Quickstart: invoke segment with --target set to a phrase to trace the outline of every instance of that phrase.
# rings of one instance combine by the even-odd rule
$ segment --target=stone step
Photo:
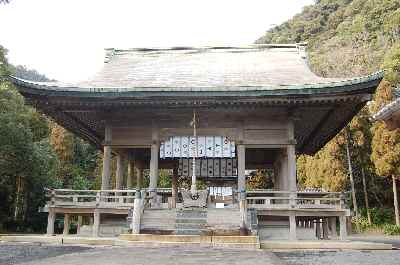
[[[177,223],[175,226],[175,227],[177,230],[184,229],[206,229],[206,224],[187,223]]]
[[[207,229],[178,229],[177,231],[176,229],[176,234],[179,235],[205,235],[209,232],[208,231]]]
[[[207,219],[203,218],[177,218],[176,221],[176,223],[192,223],[205,224],[207,223]]]
[[[201,212],[188,212],[182,213],[184,212],[178,212],[176,215],[177,218],[207,218],[207,213]]]

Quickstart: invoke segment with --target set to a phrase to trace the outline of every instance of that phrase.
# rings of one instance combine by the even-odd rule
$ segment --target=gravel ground
[[[161,265],[184,264],[203,265],[201,264],[242,265],[285,265],[273,253],[259,250],[236,250],[205,248],[191,247],[163,247],[159,248],[151,247],[98,247],[88,248],[65,246],[50,246],[27,244],[0,244],[0,255],[7,252],[6,259],[0,260],[0,264],[49,265],[74,265],[78,264],[91,265],[100,265],[104,264],[111,265]]]
[[[365,251],[348,250],[338,251],[318,251],[314,250],[312,251],[305,251],[275,252],[274,254],[290,265],[360,265],[358,264],[367,265],[400,265],[400,251],[398,250]]]
[[[154,265],[193,264],[199,265],[209,263],[219,265],[233,265],[237,264],[244,265],[285,265],[353,265],[357,264],[368,265],[396,265],[400,264],[400,250],[380,251],[354,251],[350,250],[342,251],[281,251],[272,253],[268,251],[260,250],[235,250],[189,247],[164,247],[160,248],[150,247],[101,247],[71,246],[65,245],[61,246],[35,243],[5,243],[0,242],[0,265],[73,265],[71,264],[98,265],[104,264],[111,265],[129,265],[133,264]]]
[[[54,257],[66,254],[73,253],[78,253],[84,251],[90,250],[90,247],[74,246],[63,246],[45,245],[38,243],[12,243],[0,242],[0,264],[5,265],[20,264],[18,263],[32,261],[35,263],[38,260],[50,257]]]

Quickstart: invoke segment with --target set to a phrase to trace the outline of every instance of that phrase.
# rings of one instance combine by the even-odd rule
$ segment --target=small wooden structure
[[[207,185],[213,187],[229,187],[233,190],[231,208],[241,212],[238,227],[256,231],[258,217],[286,218],[289,222],[290,239],[296,239],[296,227],[310,220],[323,220],[323,224],[336,223],[336,218],[340,218],[342,239],[346,234],[345,217],[351,214],[345,207],[341,195],[333,193],[302,193],[297,190],[296,177],[296,154],[314,154],[350,121],[372,96],[383,75],[379,72],[367,76],[354,78],[324,78],[317,76],[309,69],[304,44],[274,45],[253,45],[245,47],[179,47],[164,49],[151,48],[122,50],[107,49],[103,70],[90,80],[74,84],[48,83],[39,83],[11,77],[12,81],[28,102],[66,128],[95,145],[104,153],[101,191],[71,191],[67,197],[62,197],[63,190],[52,191],[52,200],[49,206],[49,234],[53,234],[54,213],[91,213],[94,217],[93,236],[99,235],[100,217],[103,213],[128,214],[135,193],[141,209],[135,214],[145,214],[155,208],[173,208],[177,207],[179,192],[175,182],[178,175],[179,159],[191,159],[189,155],[180,151],[180,157],[164,156],[160,158],[160,146],[177,137],[192,139],[193,130],[190,124],[194,111],[197,117],[197,136],[193,138],[197,145],[201,137],[220,137],[233,143],[236,167],[230,170],[231,174],[226,174],[221,165],[229,166],[222,155],[215,155],[219,144],[214,141],[212,157],[195,153],[201,171],[205,162],[204,170],[211,166],[213,174],[199,174]],[[246,170],[272,168],[274,177],[272,190],[246,191]],[[157,186],[160,169],[171,169],[173,188],[169,190],[160,190]],[[111,190],[110,175],[110,160],[112,155],[117,156],[117,166],[115,190]],[[143,189],[143,172],[148,168],[150,183],[143,193],[135,192]],[[127,180],[123,184],[124,163],[128,163]],[[132,187],[134,171],[137,179],[137,187]],[[210,200],[208,207],[215,208]]]

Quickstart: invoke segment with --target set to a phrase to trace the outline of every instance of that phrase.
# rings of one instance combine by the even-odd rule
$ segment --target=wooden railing
[[[248,208],[263,209],[289,209],[293,208],[304,209],[336,209],[340,210],[346,208],[345,203],[345,197],[343,193],[331,192],[296,192],[284,191],[262,190],[247,191],[247,200]]]
[[[136,190],[82,190],[60,189],[53,189],[51,190],[47,190],[47,196],[49,197],[48,206],[53,207],[61,206],[68,207],[104,207],[108,208],[129,207],[133,207],[134,203],[135,195]]]

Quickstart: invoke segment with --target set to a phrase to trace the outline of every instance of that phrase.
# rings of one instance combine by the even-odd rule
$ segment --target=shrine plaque
[[[197,139],[197,157],[205,157],[206,155],[206,138],[203,136],[199,136]]]
[[[231,153],[230,157],[232,158],[236,157],[235,148],[235,143],[234,142],[230,142],[231,147],[230,148]]]
[[[164,143],[161,143],[160,146],[160,158],[165,158],[165,147]]]
[[[179,176],[183,176],[184,175],[183,172],[183,160],[184,159],[180,158],[178,164],[178,174]]]
[[[222,150],[222,157],[231,157],[231,143],[227,137],[223,137]]]
[[[189,157],[195,157],[197,156],[196,149],[197,139],[195,137],[191,136],[190,138],[189,136]]]
[[[209,157],[214,157],[214,137],[207,136],[206,139],[206,156]]]
[[[182,157],[187,158],[189,157],[189,138],[187,137],[181,137],[181,145],[182,153]]]
[[[172,139],[173,145],[172,143],[173,153],[173,157],[179,157],[183,156],[181,154],[181,139],[183,138],[179,137],[173,137]]]
[[[173,157],[172,142],[172,138],[169,138],[169,140],[165,142],[164,147],[164,149],[165,157],[169,157],[167,158]]]
[[[220,175],[220,159],[213,159],[214,161],[214,177],[219,177]]]
[[[226,159],[226,175],[229,176],[233,176],[233,164],[232,160],[234,159]]]
[[[201,167],[201,163],[200,159],[196,159],[195,162],[196,166],[195,164],[195,168],[196,176],[200,176],[201,170],[200,165]]]
[[[227,173],[227,159],[223,158],[220,161],[221,177],[223,177],[227,176],[226,171]]]
[[[182,159],[183,163],[182,162],[183,167],[183,171],[182,175],[184,176],[188,176],[189,174],[189,160],[187,159]]]
[[[202,174],[199,174],[203,177],[207,177],[208,175],[207,159],[201,159],[201,171],[200,173]]]
[[[214,157],[222,157],[222,137],[218,136],[214,137]]]
[[[208,173],[208,177],[213,177],[214,175],[214,166],[213,159],[207,159]]]
[[[233,176],[237,176],[238,175],[237,164],[237,159],[235,158],[233,159],[232,160],[232,174]]]
[[[192,177],[193,171],[193,159],[188,159],[188,170],[189,168],[188,173],[189,178],[191,175]]]

